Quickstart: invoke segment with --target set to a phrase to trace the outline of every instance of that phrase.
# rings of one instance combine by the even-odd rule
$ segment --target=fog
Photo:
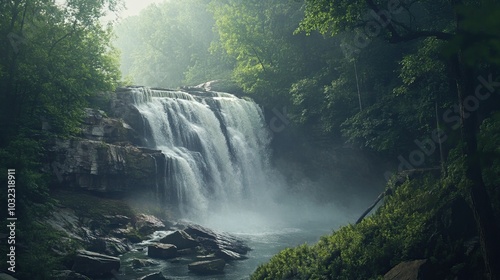
[[[277,50],[269,47],[286,47],[272,42],[273,38],[265,37],[279,34],[264,30],[262,34],[245,34],[235,35],[236,45],[230,46],[219,40],[228,32],[231,17],[220,18],[229,13],[220,1],[198,0],[172,1],[163,2],[159,1],[125,1],[126,10],[122,12],[115,28],[116,39],[114,44],[121,52],[121,70],[125,84],[143,85],[153,87],[173,88],[198,84],[211,80],[235,80],[235,67],[239,67],[237,60],[246,51],[238,49],[240,45],[250,44],[255,53],[256,58],[249,57],[247,61],[258,61],[258,67],[274,67],[272,63],[266,66],[264,60],[272,60]],[[253,185],[251,191],[232,201],[211,197],[209,211],[183,216],[182,218],[214,228],[232,232],[256,232],[294,227],[321,227],[335,229],[342,225],[353,223],[374,200],[383,187],[383,182],[376,180],[357,180],[361,173],[353,169],[352,174],[343,174],[352,181],[331,174],[339,172],[325,162],[322,167],[315,167],[316,176],[307,176],[303,171],[311,162],[300,162],[299,157],[291,158],[279,153],[273,153],[272,162],[264,173],[259,175],[265,177],[265,183]],[[290,9],[298,9],[292,18],[281,19],[285,23],[277,27],[279,32],[292,33],[301,18],[300,3],[290,4]],[[262,106],[282,106],[282,101],[269,101],[271,98],[257,94],[252,97]],[[367,177],[378,177],[379,170],[374,169],[361,175]],[[306,64],[309,59],[305,58],[303,68],[305,74],[313,65]],[[321,154],[323,147],[312,148],[311,154]],[[352,169],[361,168],[355,164],[346,162]],[[297,36],[296,42],[302,44],[305,39]],[[309,38],[309,43],[314,45],[317,38]],[[300,150],[300,142],[290,148]],[[348,172],[344,166],[341,172]],[[294,153],[307,153],[298,150]],[[330,42],[324,41],[325,46]]]

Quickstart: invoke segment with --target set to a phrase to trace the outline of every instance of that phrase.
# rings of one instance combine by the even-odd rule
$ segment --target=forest
[[[300,152],[289,151],[306,144],[320,150],[347,148],[376,156],[394,168],[378,176],[386,182],[382,206],[360,221],[342,227],[314,244],[285,249],[257,268],[250,279],[390,279],[383,275],[401,262],[425,259],[428,272],[423,279],[500,279],[500,3],[495,0],[207,0],[168,0],[150,5],[135,16],[103,21],[105,15],[119,14],[124,4],[118,0],[70,0],[62,2],[49,0],[11,0],[0,2],[0,168],[5,188],[1,195],[2,208],[6,208],[8,170],[16,169],[16,214],[22,222],[17,226],[18,252],[19,279],[50,279],[50,271],[66,266],[67,258],[51,254],[51,248],[62,237],[40,223],[59,203],[51,196],[53,176],[44,167],[47,145],[54,138],[68,138],[79,134],[82,115],[97,94],[125,86],[142,85],[158,88],[183,89],[212,80],[216,89],[254,100],[262,108],[273,138],[271,143],[275,157],[287,155],[289,160],[300,161]],[[2,272],[8,272],[5,265],[7,241],[2,238]],[[7,209],[2,209],[2,224],[8,224]],[[276,126],[268,121],[277,116],[280,121]]]

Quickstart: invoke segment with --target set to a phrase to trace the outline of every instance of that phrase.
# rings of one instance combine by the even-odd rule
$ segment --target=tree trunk
[[[480,240],[481,250],[484,261],[488,279],[495,280],[500,280],[500,247],[498,226],[496,224],[493,210],[482,176],[482,171],[479,153],[477,150],[477,137],[479,125],[478,109],[472,110],[467,107],[467,101],[471,101],[474,97],[473,72],[461,62],[460,54],[455,58],[456,79],[458,95],[460,103],[462,124],[462,137],[464,144],[463,152],[465,156],[466,164],[466,177],[469,182],[469,193],[473,212]]]

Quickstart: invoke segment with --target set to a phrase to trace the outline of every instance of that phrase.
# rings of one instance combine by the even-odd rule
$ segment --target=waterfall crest
[[[158,196],[164,202],[177,203],[181,214],[187,217],[199,216],[209,211],[216,210],[227,205],[235,205],[250,201],[267,189],[270,174],[269,151],[270,135],[266,128],[262,111],[254,101],[239,98],[228,93],[205,91],[186,92],[139,87],[133,89],[135,106],[141,114],[147,127],[145,136],[151,148],[160,149],[165,156],[165,163],[157,165],[163,179],[158,188]]]

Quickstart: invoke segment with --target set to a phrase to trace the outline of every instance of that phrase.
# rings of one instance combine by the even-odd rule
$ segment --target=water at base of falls
[[[133,258],[146,258],[145,250],[132,251],[121,257],[123,265],[120,269],[120,276],[124,279],[134,279],[159,270],[169,279],[247,279],[256,268],[284,248],[317,241],[321,235],[327,234],[341,225],[354,221],[356,217],[346,215],[346,211],[332,204],[318,205],[307,197],[307,191],[293,194],[284,185],[284,180],[271,168],[269,154],[270,136],[266,128],[262,111],[253,101],[235,97],[231,94],[205,91],[188,92],[140,88],[133,88],[136,109],[141,113],[146,127],[144,136],[150,148],[160,149],[165,156],[165,162],[157,165],[157,174],[163,174],[157,184],[157,195],[163,204],[177,204],[181,217],[215,230],[228,232],[246,241],[252,249],[247,255],[248,259],[228,263],[223,274],[206,276],[194,275],[188,271],[187,265],[194,260],[181,257],[174,260],[158,260],[159,266],[133,270],[131,263]]]
[[[190,93],[178,91],[141,88],[133,88],[135,105],[141,114],[147,128],[145,137],[151,147],[162,151],[165,156],[164,170],[156,170],[165,176],[158,183],[158,196],[166,203],[177,204],[181,216],[188,218],[198,218],[209,212],[224,211],[235,205],[242,207],[251,204],[262,203],[261,199],[272,197],[273,180],[269,163],[269,147],[270,137],[266,127],[261,109],[253,101],[236,97],[227,93],[200,91]]]
[[[122,263],[120,270],[120,279],[126,280],[137,279],[148,274],[160,271],[168,279],[176,280],[185,279],[191,279],[195,280],[200,279],[241,280],[249,279],[251,275],[259,265],[267,261],[274,255],[280,251],[288,247],[294,247],[305,243],[312,244],[318,241],[320,235],[331,233],[331,229],[325,228],[309,228],[305,229],[297,228],[282,228],[278,230],[261,230],[260,232],[248,233],[234,233],[232,234],[242,239],[253,249],[247,255],[248,259],[238,261],[234,261],[227,263],[223,273],[212,275],[200,275],[194,274],[188,271],[187,265],[195,260],[184,257],[168,260],[154,259],[159,265],[138,269],[134,269],[131,263],[134,258],[144,259],[145,255],[144,251],[135,251],[128,253],[121,257]]]

